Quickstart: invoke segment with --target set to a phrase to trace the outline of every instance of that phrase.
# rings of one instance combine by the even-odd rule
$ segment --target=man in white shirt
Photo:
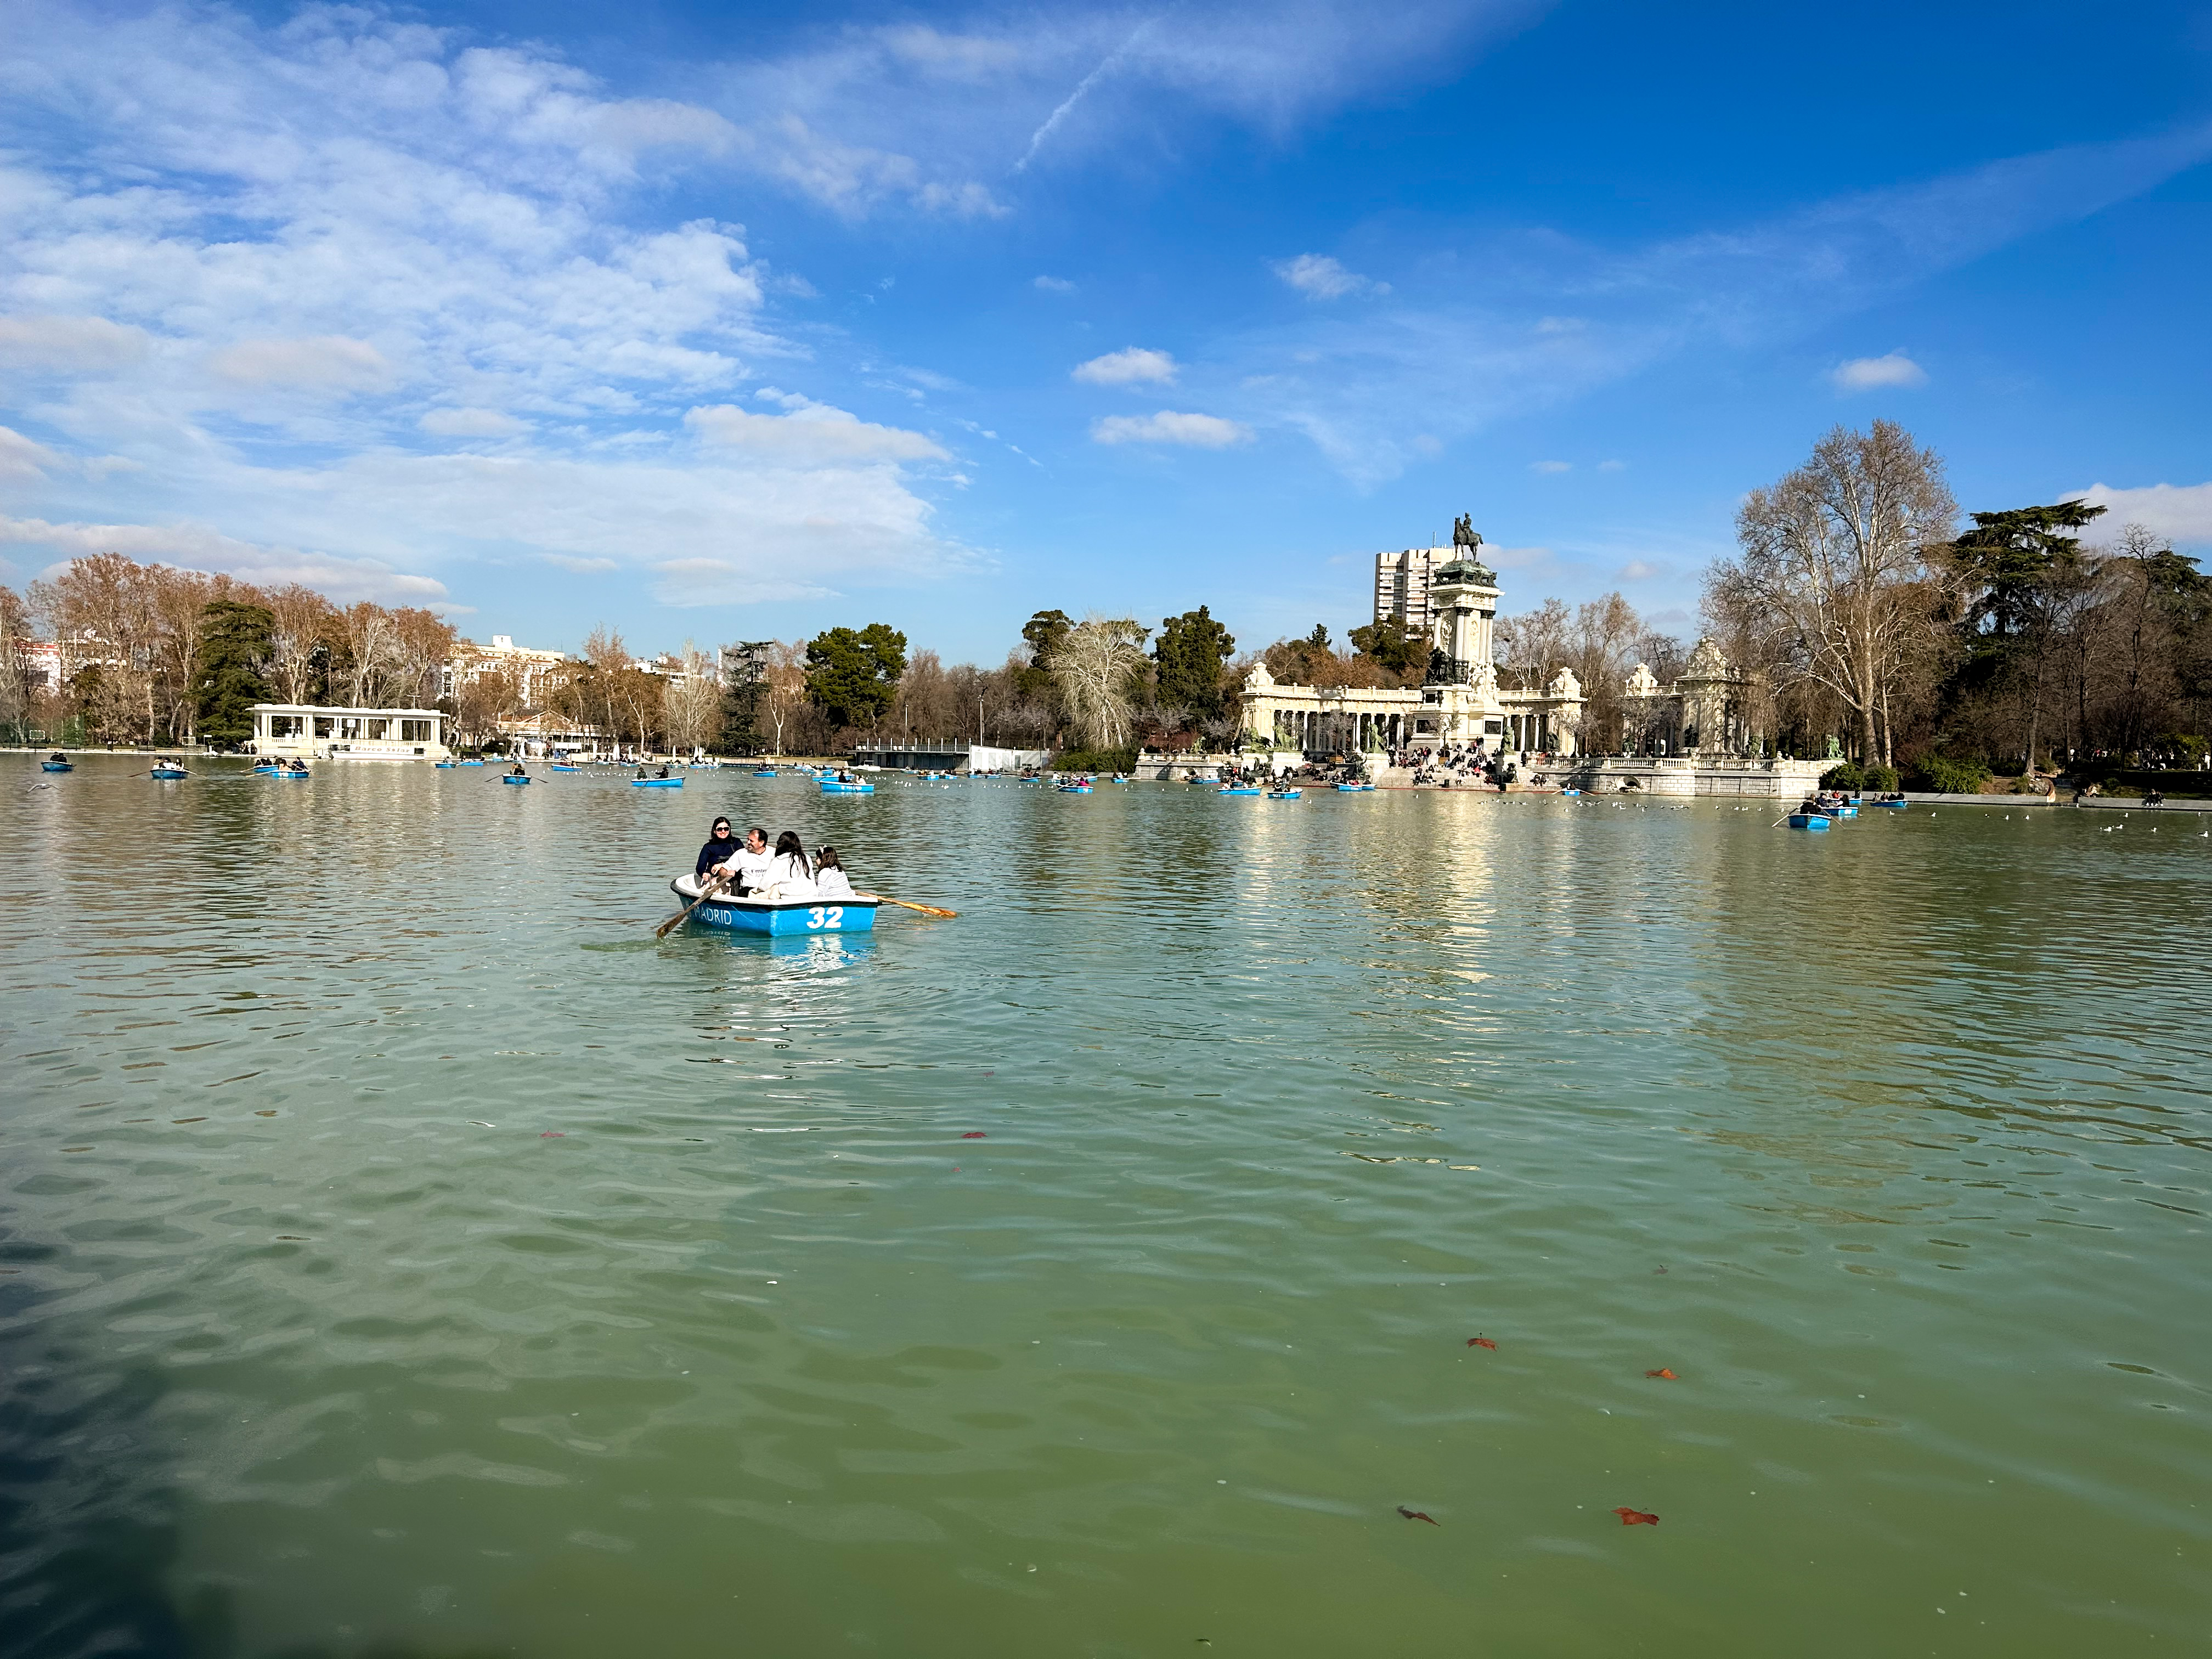
[[[768,839],[764,829],[756,826],[747,831],[742,848],[732,859],[714,867],[717,873],[732,872],[736,875],[735,890],[740,893],[762,890],[769,884],[772,860]]]

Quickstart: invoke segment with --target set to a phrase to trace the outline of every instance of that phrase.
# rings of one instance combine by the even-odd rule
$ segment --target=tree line
[[[1322,687],[1415,687],[1445,671],[1426,637],[1389,618],[1351,629],[1340,647],[1325,624],[1247,653],[1205,605],[1146,627],[1132,618],[1038,611],[999,666],[949,665],[885,622],[724,648],[720,665],[691,645],[641,667],[617,632],[595,629],[580,654],[549,665],[453,657],[456,631],[425,610],[336,604],[301,584],[268,588],[109,555],[76,560],[21,598],[0,586],[0,729],[74,720],[95,740],[236,742],[248,733],[252,701],[443,708],[459,744],[489,745],[506,722],[537,716],[640,747],[810,753],[945,739],[1061,750],[1081,763],[1113,764],[1142,745],[1174,751],[1246,740],[1238,688],[1255,662],[1281,682]],[[1835,429],[1783,479],[1748,493],[1736,518],[1738,550],[1705,572],[1700,622],[1731,664],[1741,721],[1779,752],[1819,757],[1836,738],[1853,763],[1958,776],[2088,763],[2175,763],[2202,759],[2212,714],[2212,583],[2191,560],[2136,524],[2094,540],[2104,508],[2074,501],[1972,512],[1964,526],[1939,457],[1893,422]],[[1493,660],[1502,686],[1539,690],[1568,668],[1583,686],[1582,746],[1602,752],[1648,739],[1656,703],[1623,690],[1637,661],[1664,686],[1684,671],[1689,650],[1613,592],[1572,608],[1559,599],[1496,620]],[[33,696],[20,646],[41,622],[61,646],[64,684]]]

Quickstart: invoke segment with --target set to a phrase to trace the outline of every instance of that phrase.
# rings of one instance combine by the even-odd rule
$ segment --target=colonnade
[[[1302,751],[1370,752],[1397,748],[1404,744],[1409,730],[1405,715],[1319,709],[1278,709],[1273,717],[1273,738],[1279,746]]]

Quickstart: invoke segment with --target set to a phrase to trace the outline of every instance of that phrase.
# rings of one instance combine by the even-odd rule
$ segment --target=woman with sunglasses
[[[730,820],[719,817],[713,823],[709,839],[701,849],[695,867],[695,875],[703,880],[715,866],[733,862],[742,846],[733,836]]]

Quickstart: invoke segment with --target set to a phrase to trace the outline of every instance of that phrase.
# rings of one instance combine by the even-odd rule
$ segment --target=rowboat
[[[505,785],[528,785],[534,781],[527,775],[519,775],[509,774],[501,775],[501,781]]]
[[[453,769],[459,763],[448,761],[433,763],[435,769]]]
[[[182,766],[155,766],[150,769],[149,775],[155,780],[170,781],[185,779],[190,775]]]
[[[819,790],[825,794],[872,794],[875,786],[871,783],[855,781],[845,782],[832,779],[823,779],[819,784]]]
[[[1219,795],[1227,796],[1261,796],[1264,792],[1257,787],[1236,787],[1224,786],[1218,788],[1216,793]]]
[[[566,773],[574,774],[581,772],[581,768],[572,765],[559,763],[554,763],[550,767],[550,770],[556,773]]]
[[[292,766],[279,769],[271,775],[287,778],[304,780],[310,778],[312,775],[310,769],[304,766]]]
[[[855,897],[829,902],[812,898],[776,902],[718,894],[698,904],[690,913],[690,921],[738,932],[782,936],[872,931],[879,900]],[[699,878],[688,873],[671,882],[671,889],[686,906],[699,896]]]
[[[1819,813],[1791,812],[1788,817],[1788,823],[1790,829],[1816,831],[1826,831],[1831,828],[1831,821],[1826,814]]]
[[[656,787],[681,788],[685,781],[681,776],[672,776],[665,778],[638,778],[631,780],[631,787]]]
[[[66,773],[74,770],[73,763],[66,761],[46,760],[40,763],[42,770],[48,773]]]
[[[1834,810],[1836,815],[1844,818],[1854,818],[1857,816],[1858,809],[1855,805],[1846,804]]]
[[[1376,788],[1373,783],[1340,783],[1334,786],[1337,793],[1371,793]]]
[[[1878,807],[1893,809],[1905,809],[1911,804],[1905,799],[1879,799],[1868,804]]]
[[[774,767],[757,767],[750,769],[750,775],[761,778],[775,778],[780,775]]]
[[[1093,787],[1087,783],[1069,783],[1057,786],[1058,792],[1084,794],[1093,793]]]
[[[1294,800],[1301,798],[1302,791],[1294,789],[1269,791],[1267,798],[1272,800]]]
[[[482,759],[465,759],[457,763],[464,767],[483,767],[485,763]]]

